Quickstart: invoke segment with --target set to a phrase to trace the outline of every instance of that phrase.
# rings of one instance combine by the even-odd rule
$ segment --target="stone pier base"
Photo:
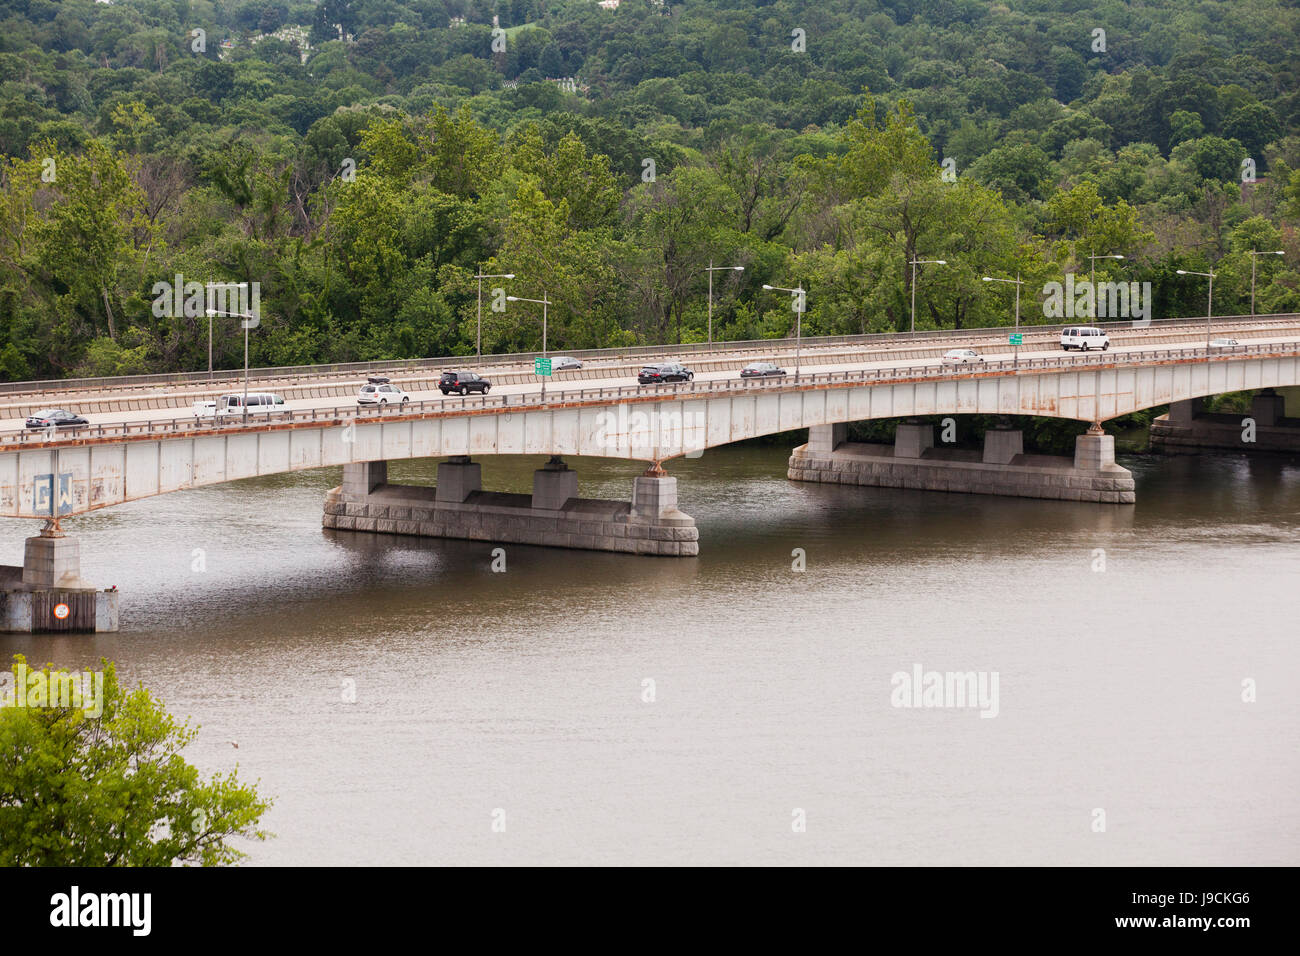
[[[331,529],[524,544],[664,556],[697,556],[698,532],[693,518],[677,510],[675,477],[640,477],[635,479],[632,502],[577,498],[577,474],[557,459],[535,472],[533,495],[481,491],[479,464],[463,459],[439,464],[437,488],[379,483],[363,491],[367,482],[357,477],[361,469],[371,468],[375,463],[344,466],[344,483],[327,494],[322,525]]]
[[[1021,432],[1004,428],[988,432],[983,451],[933,446],[932,426],[907,423],[900,425],[895,444],[840,442],[830,450],[813,449],[813,443],[795,448],[789,461],[788,477],[793,480],[853,485],[1123,504],[1135,503],[1134,481],[1129,471],[1115,463],[1113,436],[1085,434],[1076,440],[1076,458],[1024,454]]]
[[[1198,400],[1172,403],[1168,414],[1156,418],[1151,425],[1150,438],[1152,448],[1170,454],[1192,454],[1209,451],[1267,452],[1300,455],[1300,419],[1284,417],[1284,396],[1274,393],[1271,389],[1254,396],[1250,414],[1203,413]]]
[[[60,533],[43,532],[26,540],[23,566],[0,565],[0,631],[14,633],[113,632],[119,629],[118,593],[115,589],[98,590],[86,584],[81,578],[79,540]]]

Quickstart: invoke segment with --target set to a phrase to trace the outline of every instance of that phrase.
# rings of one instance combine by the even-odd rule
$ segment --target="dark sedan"
[[[88,425],[88,420],[63,409],[48,409],[35,412],[26,419],[26,428],[43,429],[53,427],[72,427]]]
[[[638,376],[638,384],[657,384],[671,382],[684,382],[693,380],[694,372],[677,363],[662,363],[643,367]]]
[[[740,378],[765,377],[781,377],[787,374],[786,370],[768,362],[752,362],[740,370]]]

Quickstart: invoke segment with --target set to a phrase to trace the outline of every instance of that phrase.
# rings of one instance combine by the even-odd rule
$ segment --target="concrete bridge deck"
[[[187,408],[195,400],[243,389],[242,372],[221,370],[209,377],[207,372],[32,382],[0,383],[0,426],[52,404],[86,415]],[[352,397],[365,375],[383,372],[411,393],[434,393],[443,369],[469,368],[488,376],[496,386],[524,390],[536,382],[529,355],[457,356],[415,360],[250,370],[249,390],[275,391],[296,404],[324,399]],[[557,373],[552,384],[567,386],[586,383],[606,385],[633,377],[644,363],[672,358],[684,359],[700,375],[733,373],[748,362],[763,358],[793,367],[797,351],[793,338],[703,345],[664,346],[567,353],[584,360],[584,369]],[[998,356],[1009,353],[1007,326],[988,329],[804,338],[800,351],[802,367],[838,370],[865,364],[924,363],[955,347],[978,347]],[[1137,329],[1132,322],[1097,323],[1111,332],[1114,348],[1194,345],[1205,340],[1205,319],[1165,319]],[[1300,339],[1300,314],[1281,314],[1261,317],[1224,316],[1212,319],[1215,334],[1247,341]],[[1024,356],[1059,354],[1059,325],[1022,326]]]
[[[1300,384],[1300,342],[1243,345],[1229,350],[1167,348],[994,362],[972,367],[902,366],[810,374],[784,380],[719,380],[674,385],[584,388],[459,398],[413,403],[401,409],[359,409],[355,404],[281,413],[269,419],[216,423],[187,416],[98,424],[49,435],[43,431],[12,430],[0,433],[0,516],[35,517],[49,504],[32,493],[38,476],[66,475],[65,514],[74,514],[157,494],[257,475],[392,458],[506,454],[588,455],[658,462],[687,453],[776,432],[866,419],[939,414],[1039,415],[1099,423],[1136,410],[1223,392]]]

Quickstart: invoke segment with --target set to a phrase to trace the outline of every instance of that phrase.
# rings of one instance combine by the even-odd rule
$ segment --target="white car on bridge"
[[[373,405],[384,406],[390,404],[406,405],[410,400],[410,396],[396,385],[392,384],[388,377],[371,377],[366,384],[361,387],[358,396],[358,405]]]
[[[1104,330],[1094,327],[1067,327],[1061,330],[1060,341],[1063,350],[1068,351],[1072,349],[1087,351],[1094,349],[1108,350],[1110,343],[1108,335]]]
[[[953,366],[984,363],[985,359],[975,350],[967,348],[959,348],[946,351],[941,360],[942,364]]]
[[[245,407],[245,396],[242,392],[223,395],[215,400],[196,400],[193,404],[193,412],[197,418],[211,417],[220,418],[248,415],[267,415],[285,412],[290,409],[284,398],[274,393],[251,392],[246,395],[247,407]]]

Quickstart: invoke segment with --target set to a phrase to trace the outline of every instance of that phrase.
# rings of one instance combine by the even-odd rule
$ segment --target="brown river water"
[[[800,484],[785,479],[788,448],[739,446],[672,463],[682,509],[698,519],[701,553],[697,559],[652,558],[506,545],[506,571],[492,572],[491,544],[322,531],[321,504],[339,469],[250,480],[132,503],[68,523],[81,540],[85,577],[122,590],[122,632],[97,636],[0,636],[0,650],[85,670],[105,656],[203,729],[186,755],[207,774],[236,767],[276,802],[263,821],[276,837],[244,848],[255,864],[779,864],[1297,864],[1300,848],[1300,461],[1268,457],[1121,458],[1137,477],[1136,507]],[[899,707],[897,684],[917,671],[976,672],[997,697],[980,707]],[[583,497],[629,498],[636,463],[573,459]],[[539,458],[483,458],[486,489],[527,492]],[[433,483],[433,461],[391,463],[390,481]],[[10,521],[6,561],[15,562],[35,523]],[[1258,699],[1243,702],[1243,681],[1254,681]]]

